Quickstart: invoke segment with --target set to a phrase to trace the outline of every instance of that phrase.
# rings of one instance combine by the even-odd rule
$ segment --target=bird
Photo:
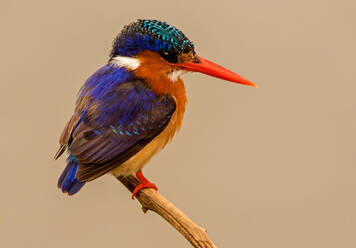
[[[106,174],[111,174],[116,177],[134,175],[140,182],[132,193],[132,200],[142,188],[152,188],[157,190],[156,185],[144,177],[142,170],[152,157],[169,143],[181,126],[187,102],[186,90],[181,75],[188,72],[198,72],[229,81],[250,86],[257,86],[243,77],[196,54],[193,42],[186,37],[179,29],[163,21],[151,19],[139,19],[124,27],[114,40],[108,62],[88,78],[80,89],[76,101],[74,111],[61,134],[59,141],[60,146],[53,159],[58,159],[64,152],[68,152],[65,168],[58,180],[58,187],[65,193],[72,195],[77,193],[85,184]]]

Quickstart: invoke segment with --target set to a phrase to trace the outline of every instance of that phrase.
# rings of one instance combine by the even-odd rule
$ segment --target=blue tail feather
[[[75,176],[77,170],[78,162],[76,158],[72,155],[70,155],[66,161],[67,165],[58,180],[58,187],[61,188],[63,193],[67,193],[70,195],[72,195],[76,193],[84,186],[85,182],[81,182],[76,179]]]

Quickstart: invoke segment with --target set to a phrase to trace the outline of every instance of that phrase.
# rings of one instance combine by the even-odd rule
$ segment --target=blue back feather
[[[122,67],[119,68],[112,65],[105,65],[90,77],[84,84],[79,93],[77,103],[78,104],[85,99],[89,99],[81,113],[85,114],[84,119],[86,116],[86,110],[92,106],[95,106],[95,114],[91,113],[90,119],[96,122],[101,127],[113,125],[124,126],[136,119],[138,113],[149,113],[152,104],[158,104],[155,94],[144,85],[141,88],[139,85],[125,84],[126,83],[134,80],[134,77],[131,72]],[[168,105],[168,101],[162,104]]]

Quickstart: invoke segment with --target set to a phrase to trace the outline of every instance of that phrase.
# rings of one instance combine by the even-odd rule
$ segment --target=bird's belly
[[[156,137],[141,150],[129,159],[114,169],[110,173],[116,177],[121,176],[126,176],[131,174],[135,174],[137,171],[142,170],[146,163],[159,151],[164,148],[167,143],[170,142],[180,125],[177,119],[177,110],[173,115],[170,121],[165,129]]]

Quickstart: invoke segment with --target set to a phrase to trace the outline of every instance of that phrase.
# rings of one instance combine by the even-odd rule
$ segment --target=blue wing
[[[131,73],[122,68],[118,68],[110,65],[106,65],[100,69],[91,77],[87,81],[82,88],[79,93],[75,111],[71,119],[68,123],[63,132],[60,141],[62,146],[59,151],[57,157],[68,147],[69,152],[76,157],[78,161],[78,169],[75,177],[80,181],[90,181],[108,172],[127,160],[139,151],[161,132],[164,130],[175,110],[176,105],[172,96],[168,95],[155,95],[146,83],[133,77]]]

